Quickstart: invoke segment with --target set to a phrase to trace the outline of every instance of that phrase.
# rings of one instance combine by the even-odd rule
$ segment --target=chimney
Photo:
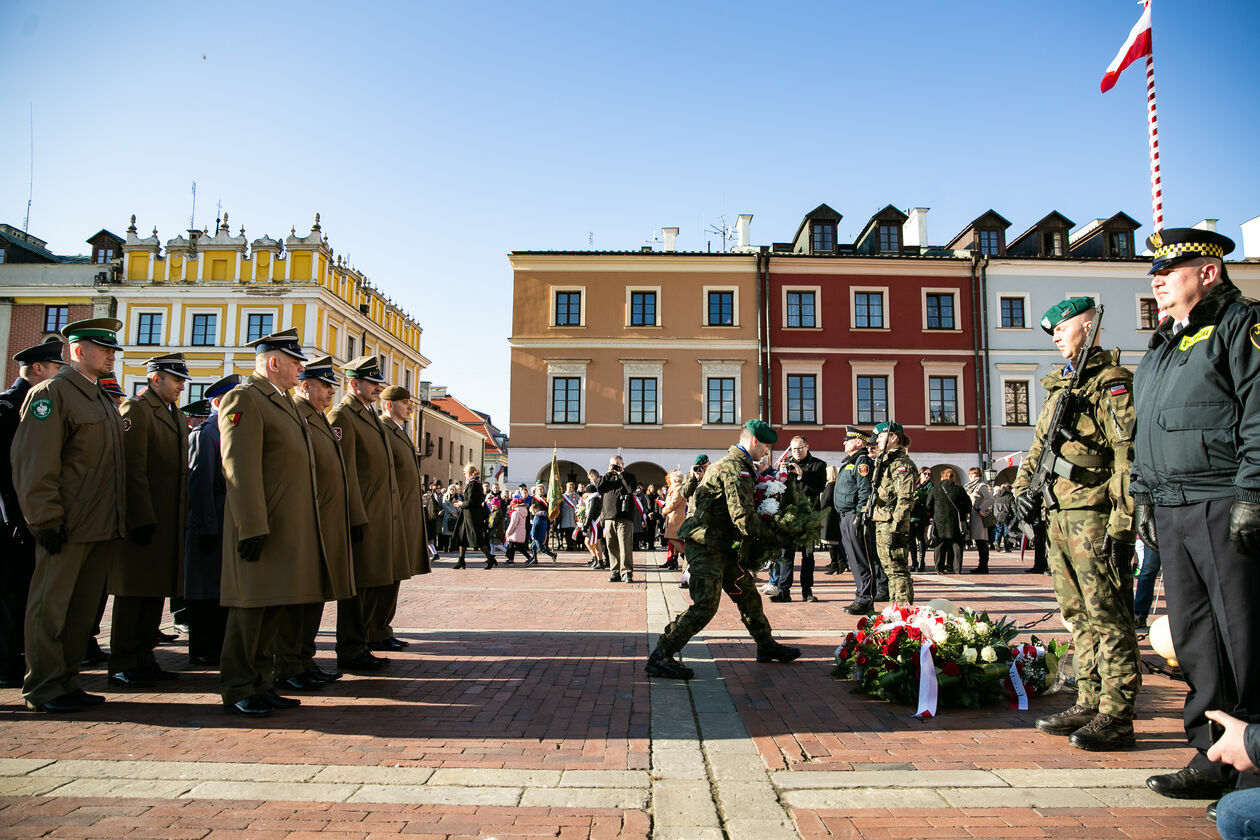
[[[1205,219],[1192,226],[1195,229],[1216,232],[1217,230],[1218,219]]]
[[[903,224],[903,242],[906,247],[926,248],[928,246],[926,216],[930,208],[922,207],[915,207],[910,210],[907,221]]]
[[[666,227],[661,229],[664,240],[664,251],[668,252],[672,252],[676,251],[676,241],[679,231],[679,227]]]
[[[750,248],[750,224],[754,214],[740,214],[737,218],[736,227],[737,239],[736,250],[742,250]]]
[[[1242,223],[1241,228],[1243,236],[1243,259],[1250,260],[1260,260],[1260,215]]]

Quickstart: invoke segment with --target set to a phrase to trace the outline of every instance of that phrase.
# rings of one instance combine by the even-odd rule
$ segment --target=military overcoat
[[[219,410],[222,455],[227,491],[223,535],[223,564],[220,601],[223,606],[248,608],[322,602],[324,597],[324,564],[317,503],[315,468],[307,426],[289,397],[256,373],[223,397]],[[245,562],[238,553],[238,540],[264,535],[260,557],[254,562]]]
[[[127,529],[129,534],[137,528],[153,526],[152,539],[144,546],[127,538],[114,554],[108,579],[108,591],[114,595],[141,597],[164,597],[183,594],[184,554],[184,534],[187,513],[188,435],[186,416],[176,407],[167,405],[149,388],[140,395],[126,400],[121,407],[127,481]]]
[[[324,601],[342,600],[351,597],[355,592],[349,525],[349,504],[347,488],[347,473],[338,442],[325,416],[300,397],[294,401],[300,415],[307,426],[314,458],[321,531],[325,553],[325,580]]]
[[[394,575],[394,558],[404,555],[405,535],[403,529],[398,485],[391,452],[384,428],[375,412],[350,393],[330,412],[329,423],[340,444],[346,468],[351,525],[365,525],[363,541],[353,544],[354,579],[357,589],[392,585],[399,578]]]
[[[64,524],[70,542],[95,542],[124,537],[126,526],[126,482],[122,420],[112,399],[98,386],[69,365],[65,365],[52,377],[30,389],[22,406],[22,417],[11,448],[14,486],[25,518],[32,531]]]
[[[382,422],[387,430],[396,474],[400,489],[400,501],[403,517],[406,551],[404,557],[407,565],[401,580],[413,575],[430,573],[430,568],[421,477],[417,452],[403,429],[390,418],[383,418]]]

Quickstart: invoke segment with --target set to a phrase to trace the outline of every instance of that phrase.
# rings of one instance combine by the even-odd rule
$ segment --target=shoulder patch
[[[1250,328],[1250,341],[1256,349],[1260,350],[1260,323],[1257,323]]]
[[[1121,383],[1110,386],[1109,393],[1114,396],[1122,395],[1129,392],[1126,384]]]
[[[857,470],[860,475],[864,477],[869,474],[870,469],[868,464],[863,463],[863,464],[858,465]]]
[[[741,471],[739,475],[740,475],[741,478],[746,478],[751,477],[750,473],[745,471]]]
[[[343,437],[343,432],[341,426],[333,426],[332,431],[335,438],[339,441],[341,441]]]
[[[234,426],[238,425],[242,415],[242,412],[233,412],[228,415],[228,418],[232,424]]]
[[[133,426],[132,419],[124,417],[122,420],[122,427],[125,432],[129,431]]]
[[[904,466],[900,466],[897,471],[898,473],[902,473],[906,472],[908,468]]]
[[[32,401],[29,413],[38,420],[43,420],[52,414],[52,403],[50,399],[46,397],[42,397]]]

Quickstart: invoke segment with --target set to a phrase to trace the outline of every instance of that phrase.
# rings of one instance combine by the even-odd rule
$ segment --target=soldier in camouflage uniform
[[[908,559],[911,547],[910,515],[913,508],[918,471],[905,448],[909,440],[900,424],[889,421],[877,425],[874,429],[880,451],[874,470],[871,494],[868,503],[868,519],[874,522],[876,547],[880,563],[889,581],[889,593],[893,602],[913,604],[913,584],[908,569]]]
[[[680,526],[679,537],[685,540],[685,554],[689,563],[692,606],[667,625],[644,669],[649,675],[688,680],[695,674],[674,657],[689,640],[704,628],[717,612],[722,590],[736,603],[742,620],[757,644],[757,662],[791,661],[800,656],[800,649],[783,646],[774,640],[752,574],[740,566],[741,543],[748,539],[774,539],[774,533],[755,511],[754,499],[755,463],[769,453],[769,446],[777,440],[777,435],[765,422],[753,419],[744,425],[739,442],[707,470],[695,494],[695,512]]]
[[[1077,699],[1071,709],[1035,721],[1038,729],[1049,734],[1069,736],[1071,746],[1092,751],[1110,751],[1134,745],[1134,702],[1141,683],[1138,646],[1134,624],[1132,563],[1135,537],[1129,488],[1135,421],[1131,372],[1118,364],[1119,351],[1108,351],[1096,346],[1090,349],[1074,404],[1069,408],[1064,425],[1072,439],[1045,441],[1056,400],[1070,383],[1072,363],[1042,379],[1047,394],[1028,454],[1013,485],[1016,512],[1026,523],[1036,516],[1037,499],[1027,490],[1046,444],[1056,448],[1052,490],[1058,506],[1047,514],[1049,564],[1062,617],[1072,628]],[[1077,360],[1096,314],[1094,299],[1078,296],[1052,307],[1041,322],[1067,360]]]

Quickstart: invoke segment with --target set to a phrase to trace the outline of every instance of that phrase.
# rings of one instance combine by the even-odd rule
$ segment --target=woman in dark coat
[[[479,469],[470,463],[464,468],[465,482],[463,497],[455,530],[455,544],[458,548],[459,556],[455,568],[464,568],[466,548],[480,549],[486,557],[486,569],[495,568],[496,562],[488,543],[488,513],[485,503],[485,493],[479,477]]]
[[[935,547],[934,558],[937,572],[943,574],[961,574],[963,546],[969,532],[969,516],[971,509],[971,502],[965,490],[955,482],[955,472],[947,467],[942,471],[939,483],[932,490],[927,501],[934,531],[933,543]]]
[[[827,483],[821,495],[821,508],[824,516],[820,535],[820,539],[827,547],[830,559],[826,574],[837,574],[847,571],[848,566],[845,560],[841,539],[840,518],[834,506],[834,491],[838,468],[831,464],[827,468]]]

